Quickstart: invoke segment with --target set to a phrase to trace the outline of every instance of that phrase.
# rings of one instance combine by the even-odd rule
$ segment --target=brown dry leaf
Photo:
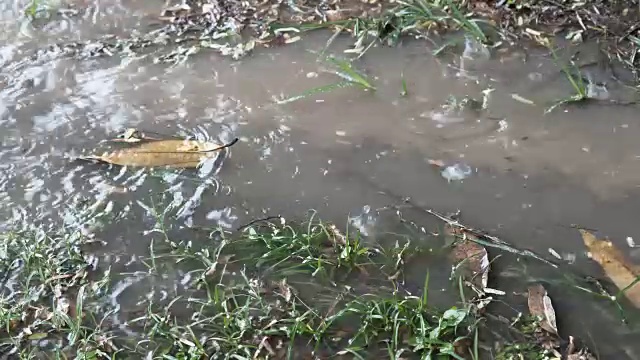
[[[462,358],[468,359],[471,352],[472,341],[468,338],[459,338],[453,343],[454,349],[455,354]]]
[[[583,241],[590,253],[590,257],[600,265],[606,274],[620,290],[624,289],[635,281],[640,275],[640,267],[636,265],[629,263],[621,251],[616,248],[610,241],[597,239],[593,234],[585,230],[580,229]],[[635,307],[640,308],[640,281],[633,286],[625,291],[625,295]]]
[[[528,287],[528,306],[531,314],[539,319],[541,328],[551,334],[558,335],[555,312],[550,299],[545,288],[540,284],[535,284]]]
[[[478,289],[483,290],[487,287],[488,283],[489,261],[488,254],[485,248],[473,241],[475,237],[474,235],[448,225],[444,232],[463,237],[463,240],[459,240],[455,245],[451,254],[451,257],[456,267],[460,267],[464,279],[474,284]]]
[[[237,143],[236,139],[230,143],[225,145],[221,145],[209,142],[205,142],[192,140],[164,140],[152,141],[128,148],[109,153],[105,153],[99,156],[90,156],[82,158],[88,160],[95,160],[112,164],[124,166],[141,167],[159,167],[163,166],[167,167],[194,168],[199,166],[204,160],[216,158],[216,152]]]

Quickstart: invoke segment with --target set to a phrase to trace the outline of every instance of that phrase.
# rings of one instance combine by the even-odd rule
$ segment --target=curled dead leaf
[[[624,294],[631,303],[638,308],[640,308],[640,283],[637,278],[640,278],[640,267],[629,262],[621,251],[614,246],[611,241],[598,239],[596,236],[586,230],[580,229],[583,241],[590,253],[590,257],[600,265],[609,279],[621,290],[625,289]]]
[[[544,286],[540,284],[535,284],[528,287],[528,305],[530,313],[540,320],[540,327],[551,334],[558,335],[555,312],[550,299]]]
[[[80,158],[86,160],[93,160],[122,166],[143,167],[162,167],[195,168],[208,159],[213,159],[217,156],[216,152],[234,145],[238,140],[237,138],[228,144],[220,145],[214,143],[191,140],[161,140],[146,142],[136,146],[103,154],[98,156],[94,155]]]

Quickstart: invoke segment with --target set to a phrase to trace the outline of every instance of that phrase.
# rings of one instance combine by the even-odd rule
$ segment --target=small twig
[[[433,210],[420,207],[412,203],[410,200],[406,199],[404,202],[415,208],[425,212],[446,222],[448,225],[456,227],[477,237],[480,239],[484,238],[495,244],[500,245],[500,249],[514,253],[531,257],[543,262],[555,268],[559,267],[552,262],[543,258],[529,250],[521,250],[514,248],[506,242],[496,237],[475,229],[467,227],[459,222],[437,212]],[[482,245],[486,245],[479,241],[475,241]]]

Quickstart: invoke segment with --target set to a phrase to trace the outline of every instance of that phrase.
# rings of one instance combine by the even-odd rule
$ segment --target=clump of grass
[[[298,31],[307,31],[336,26],[339,32],[345,30],[351,33],[356,39],[352,48],[346,51],[357,54],[359,58],[378,41],[390,45],[396,45],[401,37],[408,35],[424,38],[428,36],[430,30],[438,28],[452,28],[456,30],[460,29],[466,34],[483,43],[489,43],[489,37],[479,24],[483,23],[490,24],[486,20],[472,17],[471,13],[466,13],[452,0],[405,0],[396,2],[396,6],[388,9],[379,16],[366,18],[361,17],[345,20],[327,22],[320,24],[303,24],[294,28]],[[284,26],[272,25],[272,32]]]
[[[157,357],[172,358],[199,358],[205,355],[209,357],[231,359],[264,357],[270,355],[277,358],[292,357],[294,350],[293,344],[298,337],[310,341],[314,335],[319,322],[317,314],[306,306],[295,294],[294,290],[284,281],[274,283],[250,277],[242,270],[239,275],[224,282],[210,283],[206,284],[206,295],[174,300],[160,311],[156,312],[150,310],[142,317],[132,320],[132,324],[143,323],[147,339],[138,344],[146,343],[147,348]],[[171,315],[171,308],[182,306],[192,310],[191,321],[187,322]],[[281,346],[286,340],[287,346]]]
[[[465,14],[452,0],[437,0],[433,1],[423,0],[410,0],[406,1],[398,1],[397,6],[388,10],[380,17],[368,19],[356,19],[346,26],[356,38],[353,52],[364,53],[377,39],[390,45],[395,45],[403,35],[412,35],[420,37],[425,37],[429,30],[433,28],[451,27],[461,29],[470,36],[484,43],[490,41],[478,24],[483,20],[471,18],[469,14]],[[369,45],[363,46],[369,37],[374,37]]]
[[[505,343],[506,339],[502,339],[495,355],[495,359],[503,360],[520,359],[542,360],[556,357],[550,349],[545,349],[544,343],[550,344],[554,341],[547,335],[540,330],[540,324],[539,319],[533,316],[526,316],[515,319],[510,330],[509,341]]]
[[[560,66],[563,73],[571,85],[574,92],[574,94],[559,100],[547,109],[544,113],[549,113],[559,106],[567,104],[583,102],[589,99],[588,94],[588,85],[584,80],[579,68],[571,61],[568,66],[560,60],[555,50],[554,46],[549,39],[545,38],[538,41],[549,49],[555,62]]]
[[[23,9],[24,15],[32,21],[41,18],[48,18],[51,14],[54,5],[51,4],[49,0],[31,0],[27,6]]]
[[[108,313],[100,301],[108,285],[108,277],[93,279],[83,247],[89,242],[75,227],[62,227],[61,231],[14,232],[5,234],[8,253],[5,264],[16,262],[28,265],[22,273],[13,268],[5,281],[13,281],[21,296],[1,298],[10,305],[0,308],[5,346],[28,359],[40,356],[43,349],[32,343],[47,339],[51,350],[60,351],[64,356],[83,359],[116,358],[122,353],[149,358],[182,359],[220,358],[224,359],[257,358],[295,359],[312,357],[326,358],[344,355],[360,358],[430,358],[479,359],[479,337],[481,313],[477,304],[462,297],[462,305],[436,308],[429,299],[429,270],[420,295],[413,295],[400,288],[398,279],[411,252],[410,241],[398,241],[389,248],[367,243],[367,238],[312,217],[303,221],[263,220],[251,223],[234,232],[208,228],[200,245],[191,236],[180,241],[181,234],[168,222],[172,206],[165,206],[163,212],[155,211],[155,202],[146,210],[157,219],[152,231],[146,233],[150,241],[149,254],[140,261],[148,268],[135,274],[150,280],[151,292],[137,291],[137,303],[125,311],[125,315],[126,336],[106,320]],[[374,275],[380,284],[389,283],[394,286],[370,286],[369,281]],[[12,315],[27,312],[27,320]],[[329,308],[322,300],[331,297]]]
[[[384,349],[390,359],[397,359],[412,353],[424,358],[432,358],[436,356],[448,355],[456,359],[463,359],[470,354],[471,347],[460,345],[469,341],[475,328],[470,309],[461,309],[453,307],[441,313],[428,306],[428,275],[427,275],[422,296],[405,296],[395,293],[391,297],[378,294],[365,294],[349,302],[337,313],[325,319],[325,328],[340,327],[346,324],[359,324],[346,337],[346,348],[339,353],[349,353],[358,358],[366,358],[366,353],[378,348]]]
[[[340,88],[351,87],[357,87],[367,91],[375,91],[376,89],[368,78],[357,70],[355,68],[352,61],[348,61],[331,56],[322,58],[325,63],[329,65],[329,72],[343,79],[343,80],[332,84],[316,87],[306,91],[302,94],[288,97],[277,101],[280,104],[285,104],[312,96],[318,94],[330,92]]]
[[[236,253],[240,263],[250,263],[256,270],[281,276],[291,275],[295,273],[308,273],[314,276],[322,275],[332,277],[339,271],[348,273],[355,269],[361,268],[371,264],[373,255],[378,252],[363,243],[358,233],[348,232],[344,234],[334,225],[315,220],[311,218],[308,222],[287,224],[283,219],[279,222],[263,222],[245,229],[242,236],[228,242],[226,252]]]
[[[293,275],[305,274],[311,277],[341,269],[354,269],[365,264],[371,264],[367,257],[371,251],[352,235],[340,233],[333,225],[311,220],[306,223],[294,225],[266,222],[246,227],[242,233],[223,240],[212,251],[201,250],[188,255],[188,259],[199,260],[197,284],[199,289],[154,310],[149,306],[147,313],[130,322],[141,326],[146,335],[144,341],[138,344],[158,357],[219,356],[226,358],[251,358],[267,356],[292,359],[300,358],[305,354],[325,354],[331,356],[349,353],[359,358],[365,358],[382,347],[392,359],[412,353],[427,356],[448,355],[461,360],[466,354],[460,356],[456,350],[462,342],[467,340],[473,322],[469,310],[453,308],[440,312],[428,305],[428,276],[421,297],[396,294],[353,294],[353,298],[345,303],[335,301],[326,312],[317,307],[317,303],[307,304],[302,297],[302,286],[310,287],[309,283],[302,282],[295,286],[287,280]],[[189,320],[170,315],[179,311],[187,311],[192,314]],[[171,252],[185,256],[191,248],[179,246]],[[243,264],[237,272],[234,265]]]
[[[103,310],[101,305],[94,301],[87,303],[86,299],[97,299],[104,293],[108,280],[108,274],[100,279],[92,279],[94,275],[90,259],[82,250],[90,240],[76,227],[61,226],[59,230],[53,231],[33,225],[0,234],[1,249],[0,260],[4,270],[0,296],[0,348],[8,349],[9,353],[19,354],[26,359],[35,358],[41,346],[59,351],[64,354],[78,358],[94,358],[98,355],[110,356],[118,351],[111,346],[109,331],[102,331],[96,316]]]

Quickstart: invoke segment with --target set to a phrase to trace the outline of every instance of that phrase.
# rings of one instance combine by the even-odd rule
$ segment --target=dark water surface
[[[518,52],[492,54],[492,59],[472,64],[467,76],[461,76],[459,56],[434,58],[424,42],[407,41],[399,48],[372,48],[356,65],[372,77],[377,92],[345,88],[280,105],[272,104],[275,98],[300,94],[311,88],[338,81],[313,54],[323,49],[331,33],[315,33],[290,46],[259,51],[237,62],[206,51],[177,66],[156,64],[147,55],[76,60],[62,57],[28,60],[34,50],[59,41],[92,39],[110,32],[121,36],[144,26],[157,7],[125,1],[107,1],[84,4],[78,16],[31,25],[20,19],[20,3],[0,2],[0,178],[0,212],[9,224],[12,218],[47,219],[70,218],[70,209],[86,203],[117,218],[117,225],[100,232],[107,243],[100,260],[126,272],[133,257],[148,255],[148,241],[139,240],[154,225],[146,212],[153,199],[163,198],[176,207],[175,227],[222,226],[231,230],[257,217],[276,214],[294,219],[315,208],[323,218],[343,225],[347,219],[372,236],[386,228],[375,210],[410,197],[415,204],[445,212],[461,210],[463,223],[483,229],[514,244],[547,256],[549,247],[576,263],[569,265],[581,274],[602,275],[588,256],[574,224],[597,229],[630,255],[631,260],[640,264],[640,249],[627,246],[626,237],[640,239],[640,230],[636,225],[640,179],[640,124],[635,106],[592,105],[557,109],[545,116],[544,109],[572,90],[558,68],[543,54],[530,54],[526,63]],[[240,138],[218,171],[124,170],[72,160],[129,127],[166,134],[192,134],[222,141]],[[594,340],[603,359],[639,359],[638,331],[621,325],[612,304],[575,291],[549,286],[563,332]],[[490,287],[523,292],[528,281],[551,274],[536,263],[529,270],[530,279],[509,277],[506,266],[498,263],[490,279]],[[112,297],[124,310],[135,303],[136,296],[149,290],[136,275],[119,277]],[[483,91],[488,94],[488,111],[447,116],[442,107],[450,97],[483,99]],[[467,164],[473,171],[464,181],[447,181],[429,160]],[[338,37],[329,50],[337,54],[350,43]],[[625,89],[611,83],[610,96],[629,96]],[[514,100],[513,93],[532,101],[533,105]],[[401,96],[403,76],[407,81],[408,96]],[[592,68],[594,78],[607,76]],[[169,276],[167,283],[181,281]],[[422,222],[416,211],[413,221]]]

